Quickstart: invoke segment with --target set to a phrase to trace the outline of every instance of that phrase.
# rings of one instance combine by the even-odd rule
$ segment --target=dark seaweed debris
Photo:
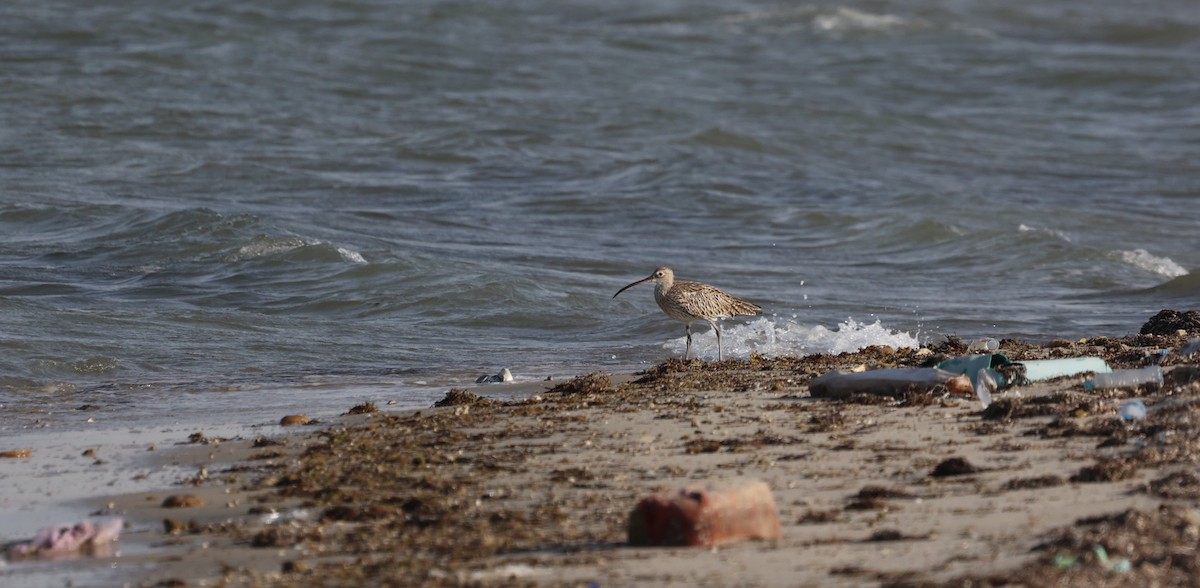
[[[373,402],[366,402],[353,407],[345,414],[349,415],[370,414],[377,413],[378,409]]]
[[[1143,490],[1155,496],[1166,499],[1177,499],[1196,500],[1200,499],[1200,476],[1190,471],[1177,471],[1149,482]]]
[[[578,376],[565,383],[557,385],[550,389],[547,393],[556,393],[566,395],[589,394],[603,394],[616,391],[610,375],[602,373],[591,373],[582,376]]]
[[[960,457],[953,457],[940,462],[929,475],[935,477],[944,477],[965,475],[977,473],[983,471],[964,458]]]
[[[1174,310],[1164,309],[1146,322],[1141,328],[1139,333],[1145,335],[1174,335],[1181,331],[1185,331],[1190,334],[1200,333],[1200,312],[1194,310],[1183,312]]]
[[[463,389],[452,389],[447,392],[444,398],[434,403],[434,407],[463,406],[485,406],[497,404],[497,401],[484,398],[477,394]]]
[[[1062,585],[1063,579],[1070,577],[1070,585],[1110,585],[1118,577],[1122,586],[1173,586],[1194,585],[1200,571],[1200,556],[1195,549],[1197,537],[1200,533],[1200,515],[1195,508],[1181,505],[1164,505],[1153,511],[1131,510],[1113,515],[1081,520],[1035,549],[1042,554],[1039,567],[1026,571],[1025,578],[1038,578],[1037,585]],[[1128,560],[1128,570],[1115,577],[1111,567],[1122,560]],[[1061,566],[1062,556],[1076,558],[1075,566]],[[1100,552],[1104,554],[1106,561],[1101,560]]]
[[[1043,476],[1028,478],[1018,478],[1007,481],[1004,485],[1004,490],[1015,490],[1034,489],[1051,487],[1063,485],[1065,482],[1060,476],[1054,475],[1045,475]]]

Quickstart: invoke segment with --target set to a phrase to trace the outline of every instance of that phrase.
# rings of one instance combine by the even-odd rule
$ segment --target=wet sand
[[[97,572],[95,585],[555,585],[775,586],[1077,584],[1141,585],[1186,583],[1200,568],[1194,540],[1200,533],[1200,368],[1175,354],[1162,357],[1167,383],[1157,389],[1086,391],[1079,375],[1022,387],[983,410],[975,399],[946,396],[944,390],[832,400],[810,398],[807,383],[828,370],[915,366],[937,355],[967,352],[953,341],[925,351],[872,348],[851,354],[711,363],[670,361],[639,375],[588,374],[567,382],[486,385],[448,393],[443,406],[420,411],[386,412],[363,406],[349,416],[317,415],[325,421],[276,438],[199,439],[155,458],[193,472],[165,490],[94,499],[97,513],[122,515],[131,522],[118,557],[77,564]],[[717,549],[626,547],[626,518],[638,498],[698,481],[764,479],[772,488],[783,526],[782,541],[734,543]],[[1032,345],[1004,340],[999,351],[1014,360],[1100,355],[1115,368],[1139,366],[1185,340],[1179,333]],[[1148,417],[1126,423],[1116,413],[1126,398],[1143,399]],[[166,509],[162,502],[169,496],[198,496],[203,506]]]

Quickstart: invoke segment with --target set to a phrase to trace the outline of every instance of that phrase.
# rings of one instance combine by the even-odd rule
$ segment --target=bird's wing
[[[757,314],[761,311],[761,307],[745,300],[733,296],[714,286],[702,283],[692,282],[689,287],[680,293],[681,302],[694,314],[714,318],[727,318],[739,315],[752,315]]]
[[[690,312],[699,316],[718,318],[730,316],[728,310],[723,307],[722,301],[730,297],[719,289],[711,285],[700,283],[692,283],[689,288],[682,292],[680,297]]]

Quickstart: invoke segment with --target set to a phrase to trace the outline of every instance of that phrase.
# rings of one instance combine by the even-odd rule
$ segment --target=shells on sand
[[[30,457],[32,453],[32,449],[28,448],[23,448],[23,449],[0,451],[0,458],[26,458]]]

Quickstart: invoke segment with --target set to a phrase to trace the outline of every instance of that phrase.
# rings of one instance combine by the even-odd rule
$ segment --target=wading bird
[[[660,308],[671,318],[685,323],[687,342],[684,359],[688,358],[692,342],[691,323],[702,320],[707,321],[716,334],[718,346],[718,361],[723,360],[721,333],[716,323],[717,319],[741,315],[755,315],[761,313],[761,307],[745,300],[734,297],[713,286],[695,281],[675,280],[673,270],[664,266],[658,268],[649,276],[621,288],[613,297],[614,298],[626,289],[645,282],[654,282],[655,286],[654,297]]]

